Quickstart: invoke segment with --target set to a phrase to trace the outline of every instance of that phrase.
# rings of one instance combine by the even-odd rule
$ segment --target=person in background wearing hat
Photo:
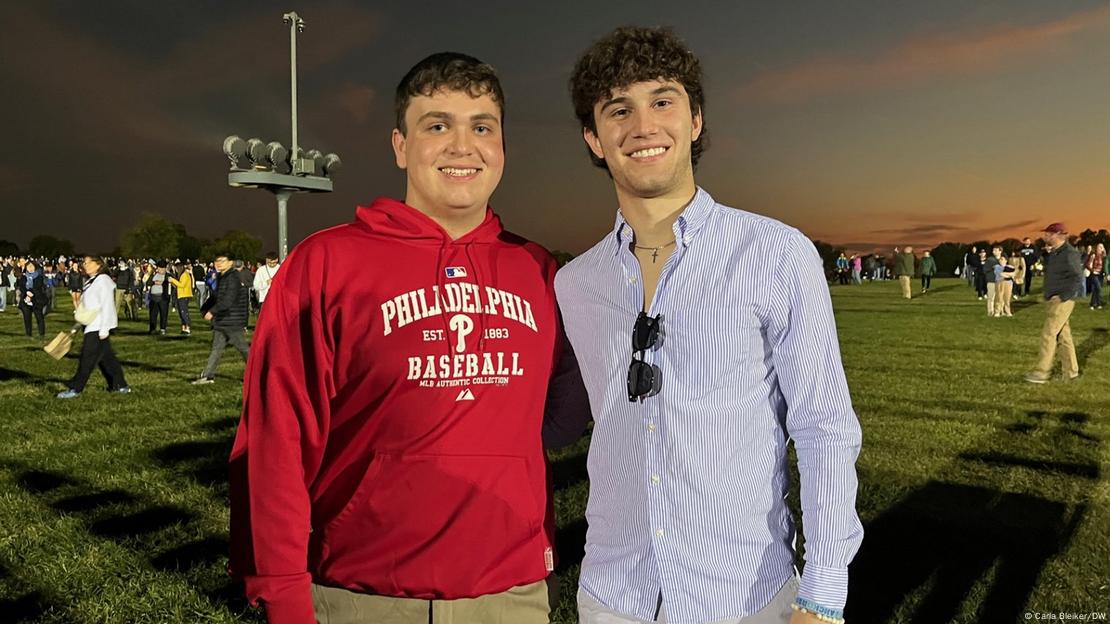
[[[1046,302],[1046,319],[1042,328],[1040,350],[1038,360],[1033,370],[1024,377],[1027,382],[1042,384],[1048,382],[1056,353],[1059,346],[1063,380],[1073,380],[1080,375],[1075,349],[1070,330],[1069,319],[1074,307],[1076,298],[1080,296],[1083,276],[1083,267],[1079,252],[1068,242],[1067,229],[1062,223],[1052,223],[1044,229],[1045,239],[1048,250],[1044,257],[1044,295]]]

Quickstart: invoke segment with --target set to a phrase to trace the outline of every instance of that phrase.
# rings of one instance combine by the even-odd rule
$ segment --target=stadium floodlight
[[[239,169],[239,163],[243,160],[246,155],[247,149],[247,143],[237,135],[230,135],[224,141],[223,146],[223,150],[229,159],[232,169]]]
[[[291,125],[291,146],[288,150],[278,141],[265,142],[257,137],[245,141],[235,134],[224,139],[223,151],[231,163],[231,171],[228,176],[228,182],[231,187],[261,188],[271,192],[277,197],[278,219],[279,258],[284,260],[287,253],[287,203],[293,193],[316,192],[331,192],[334,184],[329,177],[341,167],[340,157],[333,153],[323,154],[318,150],[302,151],[298,144],[297,115],[296,34],[304,31],[305,23],[294,11],[283,14],[283,20],[290,28]],[[245,157],[248,163],[245,168],[240,166]]]
[[[274,141],[266,144],[265,158],[267,162],[273,170],[278,170],[285,162],[288,155],[288,151],[280,142]]]
[[[266,144],[258,138],[252,138],[247,141],[247,156],[253,166],[257,168],[262,167],[266,167],[265,157],[266,153]]]

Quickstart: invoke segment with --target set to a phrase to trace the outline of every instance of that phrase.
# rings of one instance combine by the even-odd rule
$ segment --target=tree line
[[[170,259],[203,259],[210,258],[221,252],[233,252],[237,258],[248,260],[261,258],[262,239],[242,230],[229,230],[222,236],[213,240],[202,239],[189,234],[184,225],[172,223],[160,215],[148,212],[141,215],[139,223],[123,232],[116,247],[109,250],[97,250],[107,257]],[[32,238],[26,250],[21,249],[13,242],[0,239],[0,258],[24,254],[35,257],[56,258],[60,256],[75,257],[78,253],[73,241],[44,234]]]

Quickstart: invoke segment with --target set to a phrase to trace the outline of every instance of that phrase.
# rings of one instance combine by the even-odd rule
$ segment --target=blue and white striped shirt
[[[806,563],[798,596],[830,608],[843,608],[847,593],[847,567],[861,543],[863,530],[855,510],[856,466],[862,435],[851,403],[841,361],[831,303],[818,254],[806,236],[776,220],[719,205],[701,188],[673,226],[677,244],[664,266],[649,314],[662,314],[662,339],[644,358],[662,371],[662,391],[635,404],[627,399],[627,373],[632,354],[631,333],[644,299],[639,266],[629,247],[633,233],[618,211],[614,232],[561,270],[556,276],[556,290],[566,330],[580,364],[595,421],[588,459],[590,494],[587,509],[588,532],[580,588],[613,610],[650,622],[661,592],[669,623],[692,624],[745,616],[761,610],[793,575],[794,523],[786,504],[788,437],[795,441],[801,480],[801,498],[806,538]]]

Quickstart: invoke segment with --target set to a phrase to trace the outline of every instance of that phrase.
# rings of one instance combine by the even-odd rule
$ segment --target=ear
[[[594,132],[587,128],[583,128],[583,137],[592,153],[599,159],[606,159],[600,141]]]
[[[397,167],[403,170],[407,169],[406,142],[406,138],[399,129],[395,128],[392,132],[391,141],[394,152]]]
[[[697,141],[701,134],[703,127],[703,118],[702,113],[700,110],[694,114],[692,120],[692,127],[691,142]]]

